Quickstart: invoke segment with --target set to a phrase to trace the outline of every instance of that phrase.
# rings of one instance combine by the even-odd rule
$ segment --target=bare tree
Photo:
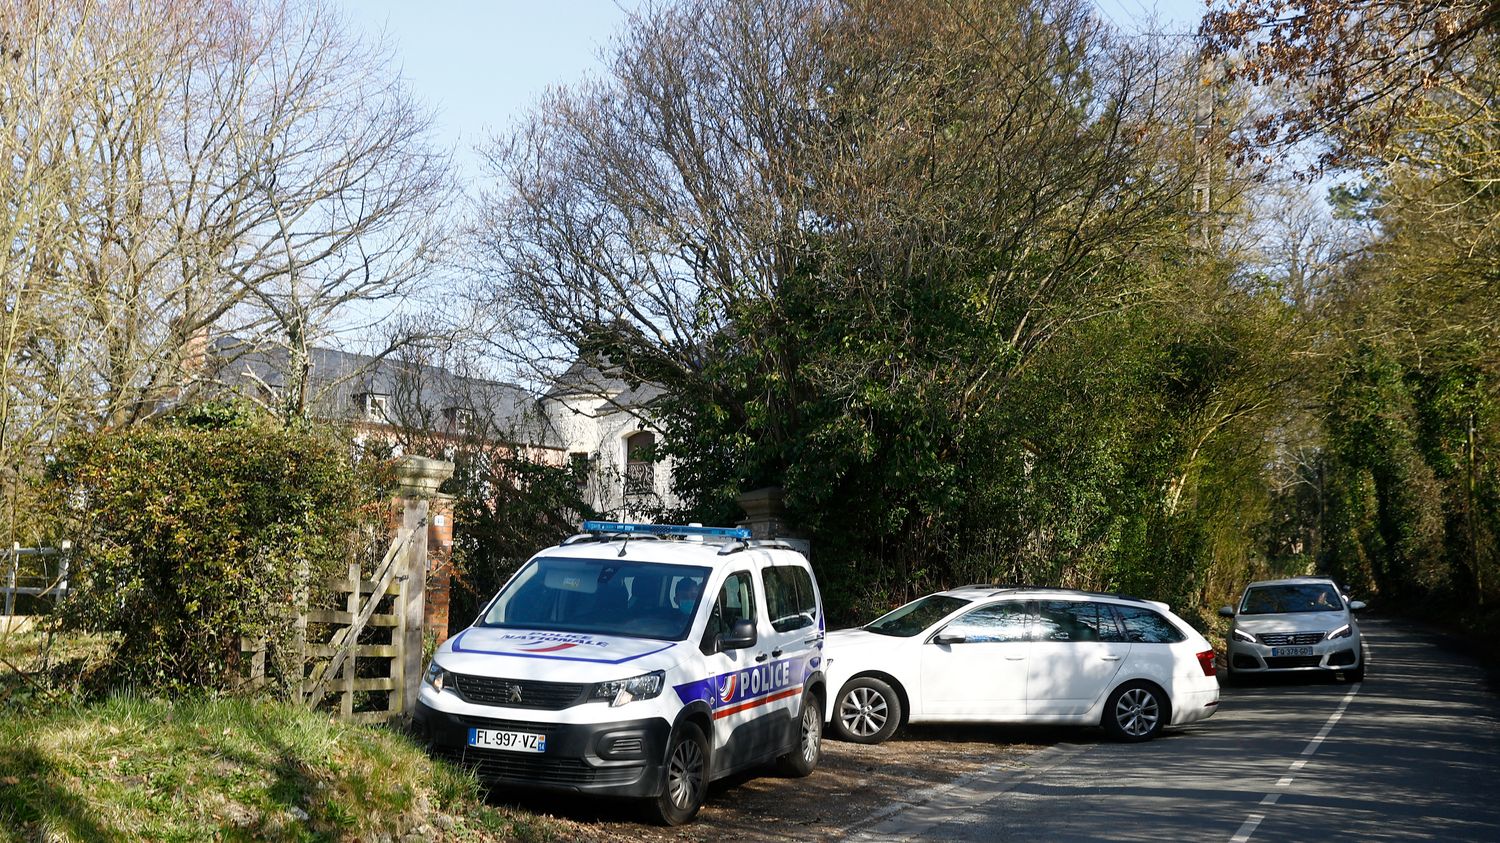
[[[308,409],[307,346],[376,319],[429,268],[444,242],[438,213],[449,189],[447,158],[427,145],[428,119],[390,71],[390,50],[360,41],[324,0],[21,0],[0,10],[0,144],[9,172],[0,186],[7,250],[0,254],[0,284],[4,284],[4,404],[0,406],[0,462],[17,466],[29,447],[70,426],[127,425],[151,416],[212,371],[206,360],[214,337],[234,334],[249,348],[272,342],[290,350],[283,411],[295,415]]]

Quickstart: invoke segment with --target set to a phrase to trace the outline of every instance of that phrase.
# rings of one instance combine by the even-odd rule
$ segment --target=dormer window
[[[385,423],[388,418],[388,408],[389,394],[372,392],[358,393],[355,397],[356,407],[361,411],[364,419],[373,422]]]
[[[449,430],[454,433],[467,433],[472,430],[475,417],[473,409],[455,406],[443,409],[443,414]]]

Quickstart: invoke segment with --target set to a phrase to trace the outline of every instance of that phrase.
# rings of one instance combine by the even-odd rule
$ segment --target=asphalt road
[[[1355,685],[1327,678],[1272,681],[1225,689],[1220,712],[1212,719],[1139,746],[1110,743],[1098,731],[1081,732],[1034,755],[1023,770],[982,773],[932,793],[924,803],[889,812],[848,836],[849,840],[1038,841],[1309,841],[1500,840],[1500,708],[1473,662],[1439,647],[1434,640],[1398,623],[1369,619],[1362,623],[1369,660],[1366,681]]]

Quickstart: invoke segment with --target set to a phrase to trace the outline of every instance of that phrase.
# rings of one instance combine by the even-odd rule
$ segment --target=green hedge
[[[227,690],[236,684],[240,637],[276,637],[287,625],[285,609],[292,604],[299,582],[329,582],[346,569],[361,519],[382,515],[376,470],[351,458],[351,448],[325,431],[284,428],[231,404],[193,407],[147,427],[77,436],[63,443],[49,471],[51,498],[79,550],[69,598],[59,607],[59,621],[68,629],[119,632],[111,658],[113,681],[165,693]]]

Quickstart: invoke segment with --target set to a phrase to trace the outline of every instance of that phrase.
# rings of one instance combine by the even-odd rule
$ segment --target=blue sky
[[[435,142],[455,148],[458,164],[469,179],[481,175],[472,147],[509,127],[548,86],[571,84],[603,68],[598,57],[637,0],[340,0],[354,24],[372,35],[383,31],[395,50],[402,75],[416,95],[436,111]],[[1143,28],[1153,9],[1164,32],[1186,32],[1194,28],[1203,10],[1203,0],[1095,0],[1103,16],[1126,30]]]

